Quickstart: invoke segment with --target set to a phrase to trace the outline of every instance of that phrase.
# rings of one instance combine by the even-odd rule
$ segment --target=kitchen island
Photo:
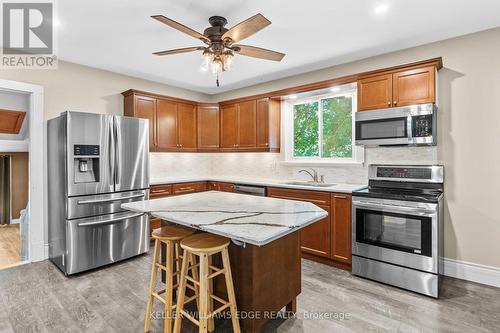
[[[134,211],[148,213],[165,221],[182,225],[233,239],[229,249],[234,283],[241,326],[245,332],[259,332],[262,325],[286,306],[288,311],[296,311],[296,297],[301,293],[301,274],[300,241],[298,230],[311,224],[327,216],[327,212],[312,203],[213,191],[123,204],[122,207]],[[224,284],[219,282],[216,277],[214,281],[214,293],[225,296]]]

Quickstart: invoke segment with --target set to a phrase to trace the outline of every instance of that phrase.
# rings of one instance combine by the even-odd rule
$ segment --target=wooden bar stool
[[[147,303],[144,328],[144,332],[150,332],[153,302],[154,297],[164,304],[164,332],[172,333],[172,313],[176,306],[173,303],[173,297],[174,291],[178,284],[174,285],[174,278],[176,275],[179,282],[179,262],[183,257],[180,253],[179,243],[184,238],[194,234],[195,230],[184,227],[171,225],[173,226],[165,226],[154,230],[152,236],[155,241],[152,263],[151,275]],[[158,269],[165,272],[165,288],[158,291],[156,290]],[[166,252],[165,265],[162,265],[160,258],[160,248],[162,243],[166,246]],[[189,286],[195,293],[196,295],[185,301],[189,301],[196,298],[198,293],[197,285],[193,287]],[[195,265],[191,271],[193,277],[197,278],[197,269]],[[174,270],[174,262],[176,269]]]
[[[178,304],[182,305],[177,307],[174,328],[174,333],[180,333],[182,321],[182,317],[186,317],[199,327],[199,333],[213,332],[213,318],[216,314],[230,308],[233,332],[240,333],[240,327],[237,315],[237,309],[233,283],[232,279],[228,249],[230,243],[229,239],[208,233],[200,233],[184,238],[180,243],[181,248],[184,250],[178,294]],[[198,320],[184,310],[185,296],[187,281],[191,282],[199,288]],[[227,291],[229,300],[227,301],[212,294],[211,280],[220,274],[224,274]],[[190,262],[195,262],[193,255],[199,257],[199,280],[197,281],[187,275]],[[211,265],[210,261],[212,256],[221,252],[222,257],[223,267],[219,268]],[[223,305],[213,311],[213,300]]]

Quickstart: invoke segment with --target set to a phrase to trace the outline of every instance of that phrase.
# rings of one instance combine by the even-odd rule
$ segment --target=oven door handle
[[[368,203],[362,202],[364,203],[353,203],[354,208],[369,208],[381,210],[388,209],[398,212],[405,212],[414,213],[422,215],[429,215],[436,214],[437,210],[415,207],[402,206],[385,204],[373,203]]]

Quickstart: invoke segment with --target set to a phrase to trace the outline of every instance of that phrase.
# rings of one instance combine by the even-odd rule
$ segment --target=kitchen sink
[[[329,183],[324,183],[305,181],[292,181],[288,182],[284,182],[283,184],[290,185],[307,186],[314,187],[329,187],[334,186],[337,184]]]

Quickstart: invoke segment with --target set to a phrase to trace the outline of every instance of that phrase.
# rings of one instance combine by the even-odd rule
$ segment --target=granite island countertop
[[[214,191],[208,191],[171,197],[126,203],[122,204],[122,208],[138,212],[148,213],[158,218],[171,222],[230,238],[234,240],[255,245],[262,246],[297,230],[307,226],[327,216],[327,212],[311,203],[298,201]]]
[[[365,184],[356,184],[336,183],[332,186],[324,187],[316,187],[304,185],[286,184],[287,182],[298,181],[296,180],[275,179],[261,178],[235,177],[205,176],[188,176],[184,177],[169,177],[155,178],[151,179],[150,184],[152,185],[173,184],[177,183],[194,182],[206,181],[223,182],[246,185],[250,185],[270,187],[274,187],[317,191],[343,193],[351,193],[354,191],[363,189],[368,186]]]

